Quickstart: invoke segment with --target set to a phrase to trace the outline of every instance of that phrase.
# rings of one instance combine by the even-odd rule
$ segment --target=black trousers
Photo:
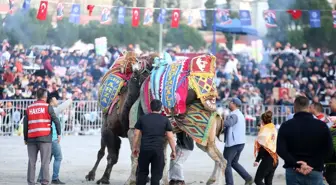
[[[140,152],[138,160],[138,169],[137,176],[136,185],[146,185],[149,173],[149,165],[151,165],[151,185],[159,185],[161,180],[165,163],[164,158],[164,154],[163,150],[140,150]]]
[[[254,180],[256,185],[272,185],[272,183],[274,175],[276,169],[278,164],[275,167],[273,164],[273,160],[262,160],[261,163],[260,163],[256,173],[255,180]],[[264,179],[264,183],[263,181]]]
[[[325,175],[326,181],[327,181],[329,185],[336,185],[336,166],[326,166],[325,171]]]

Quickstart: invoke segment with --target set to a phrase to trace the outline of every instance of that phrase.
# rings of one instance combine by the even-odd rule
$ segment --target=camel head
[[[160,55],[157,54],[149,54],[151,55],[147,55],[141,56],[137,58],[137,62],[132,66],[133,73],[138,73],[139,77],[141,78],[140,83],[142,84],[144,81],[150,74],[153,67],[154,59]]]

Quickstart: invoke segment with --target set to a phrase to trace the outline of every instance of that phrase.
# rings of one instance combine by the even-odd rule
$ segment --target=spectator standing
[[[224,126],[226,131],[225,138],[225,142],[224,157],[227,161],[227,166],[225,170],[225,175],[226,185],[234,185],[232,172],[232,168],[246,181],[245,185],[251,185],[253,182],[252,178],[244,168],[240,165],[238,161],[242,151],[243,151],[245,145],[246,131],[246,127],[245,118],[239,108],[242,104],[241,100],[237,98],[233,98],[229,104],[229,108],[231,112],[224,122]]]
[[[323,105],[320,103],[313,102],[310,106],[310,112],[318,119],[326,123],[327,123],[328,127],[330,128],[333,124],[324,113],[323,110]]]
[[[52,145],[51,156],[55,157],[54,158],[53,168],[52,183],[53,184],[65,184],[64,182],[60,181],[59,177],[59,173],[62,159],[62,152],[60,144],[58,140],[56,128],[54,121],[52,124]],[[56,115],[60,115],[63,111],[71,105],[72,101],[71,99],[66,101],[59,105],[56,97],[49,97],[48,102],[54,109]],[[41,182],[43,172],[41,167],[38,181],[39,182]],[[64,125],[61,125],[61,129],[63,126]]]
[[[329,184],[330,185],[336,185],[336,129],[335,125],[336,125],[335,121],[336,113],[336,96],[332,96],[334,97],[331,97],[329,104],[330,105],[331,113],[329,118],[334,124],[332,128],[331,127],[331,132],[333,139],[333,144],[334,148],[332,157],[328,160],[326,161],[325,176],[326,179]]]
[[[47,90],[41,88],[37,90],[37,98],[38,100],[29,106],[26,111],[26,115],[23,122],[24,126],[24,140],[27,145],[29,162],[28,160],[28,166],[27,179],[28,185],[35,185],[35,175],[37,156],[38,152],[40,152],[41,158],[41,168],[43,172],[41,185],[48,185],[50,177],[49,174],[49,167],[51,152],[52,133],[51,128],[51,123],[54,121],[58,138],[58,143],[60,140],[61,130],[60,123],[52,107],[46,103],[47,98],[48,94]]]
[[[323,178],[322,174],[324,162],[331,154],[332,150],[332,141],[330,131],[325,123],[317,119],[316,120],[310,112],[309,114],[309,98],[302,96],[298,96],[294,102],[294,110],[295,114],[293,118],[283,123],[279,130],[277,142],[277,154],[283,159],[285,163],[283,167],[286,169],[286,181],[287,185],[294,185],[299,184],[304,185],[308,184],[323,185]]]
[[[272,122],[273,118],[272,119],[273,114],[270,110],[261,115],[261,128],[258,134],[258,136],[255,142],[255,146],[254,151],[256,158],[254,163],[254,167],[259,166],[256,172],[255,181],[256,185],[272,185],[274,173],[278,165],[278,156],[276,150],[277,130],[275,126]],[[261,161],[260,165],[259,165],[260,159]]]
[[[149,165],[151,165],[151,185],[159,185],[160,181],[162,177],[163,169],[165,164],[164,157],[164,145],[166,135],[172,151],[171,156],[174,160],[176,155],[175,150],[175,145],[174,136],[172,132],[172,128],[169,120],[165,117],[160,114],[161,112],[162,104],[160,100],[152,100],[150,105],[152,113],[142,116],[137,122],[135,126],[134,138],[133,147],[133,154],[136,158],[138,155],[138,171],[136,183],[138,185],[146,185],[147,179],[149,172]],[[140,153],[138,149],[140,134],[141,136]]]

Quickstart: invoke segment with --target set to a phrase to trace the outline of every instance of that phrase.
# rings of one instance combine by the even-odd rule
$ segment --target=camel
[[[215,166],[213,172],[207,182],[208,185],[215,183],[216,181],[221,175],[224,176],[226,165],[226,161],[223,156],[221,152],[216,148],[215,141],[217,135],[218,139],[221,132],[222,132],[223,126],[223,121],[221,117],[216,114],[216,118],[211,120],[212,123],[207,123],[212,125],[209,130],[208,138],[206,138],[206,141],[200,142],[196,140],[197,145],[200,149],[208,154],[215,162]],[[213,101],[212,100],[214,92],[209,92],[208,95],[210,96],[200,96],[197,92],[197,88],[189,86],[195,85],[188,83],[188,90],[186,98],[186,105],[187,109],[184,114],[177,115],[173,115],[174,111],[165,114],[173,121],[179,124],[171,124],[175,127],[174,132],[185,132],[188,134],[183,126],[185,122],[186,118],[190,113],[188,108],[192,107],[196,104],[203,106],[203,109],[200,109],[201,112],[214,112],[213,105],[212,106]],[[147,98],[156,93],[150,93],[150,88],[155,85],[149,85],[151,76],[146,79],[141,88],[140,96],[136,103],[131,108],[132,115],[129,116],[133,118],[133,123],[130,123],[130,129],[128,132],[128,137],[132,148],[132,144],[134,135],[134,126],[136,121],[134,117],[135,116],[133,112],[138,112],[137,118],[142,114],[150,112],[148,105],[152,98]],[[203,75],[199,70],[193,75],[188,76],[189,82],[193,80],[192,78],[201,78],[207,75],[208,78],[215,78],[210,74],[215,66],[215,57],[211,55],[207,55],[205,56],[201,56],[197,58],[192,59],[189,61],[190,69],[188,69],[189,72],[196,69],[197,65],[200,64],[202,69],[202,73],[207,71],[203,69],[208,69],[207,73]],[[131,155],[132,162],[132,166],[131,175],[125,184],[135,184],[136,178],[137,158]],[[163,177],[163,184],[168,184],[168,176],[167,169],[168,165],[165,165]],[[195,122],[188,124],[197,124],[196,120]],[[169,111],[169,109],[165,108],[165,111]],[[159,76],[160,78],[163,79],[163,76]],[[165,85],[169,86],[167,82]],[[178,64],[171,64],[174,65],[180,65]],[[207,88],[210,89],[216,89],[214,88]],[[208,117],[209,120],[210,122],[210,117]],[[177,74],[172,74],[177,76]],[[132,120],[130,117],[130,121]],[[132,111],[137,110],[139,111]]]
[[[86,180],[91,181],[95,180],[96,171],[101,160],[105,154],[105,150],[107,147],[108,153],[107,160],[108,162],[104,173],[101,179],[97,180],[97,184],[109,184],[110,175],[113,167],[118,161],[119,151],[121,144],[121,140],[119,137],[125,138],[127,135],[129,125],[128,124],[128,114],[130,109],[133,104],[137,99],[139,97],[139,93],[142,82],[150,75],[151,65],[153,65],[149,62],[154,60],[152,59],[158,55],[146,56],[142,57],[138,59],[135,58],[133,53],[129,53],[125,55],[127,56],[117,60],[119,61],[114,65],[121,68],[117,69],[112,67],[110,71],[111,73],[116,72],[120,73],[123,72],[128,72],[133,69],[129,69],[137,66],[139,63],[134,62],[134,60],[138,60],[143,65],[148,65],[141,67],[145,69],[141,71],[130,72],[131,76],[129,80],[127,80],[127,86],[120,89],[119,93],[118,91],[119,97],[117,103],[115,103],[115,106],[111,105],[108,107],[112,110],[106,109],[103,115],[103,125],[101,129],[101,141],[100,148],[97,154],[97,159],[94,166],[91,170],[86,176]],[[106,74],[103,79],[107,78]],[[126,57],[131,56],[133,57]]]

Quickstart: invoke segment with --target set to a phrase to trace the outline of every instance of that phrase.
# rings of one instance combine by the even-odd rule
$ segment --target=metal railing
[[[73,101],[69,108],[68,108],[58,116],[62,126],[63,134],[68,135],[100,135],[100,129],[103,125],[102,114],[97,101]],[[0,105],[0,136],[7,135],[7,136],[16,135],[22,135],[22,123],[25,109],[35,100],[1,100]],[[246,120],[246,131],[247,135],[256,135],[258,131],[258,127],[260,122],[260,115],[267,110],[271,110],[273,113],[273,120],[274,124],[279,125],[285,121],[286,121],[287,116],[293,112],[293,106],[265,105],[248,105],[244,104],[241,109],[245,116]],[[228,111],[225,107],[221,107],[221,114],[227,115]],[[330,112],[329,108],[325,108],[325,114]]]

